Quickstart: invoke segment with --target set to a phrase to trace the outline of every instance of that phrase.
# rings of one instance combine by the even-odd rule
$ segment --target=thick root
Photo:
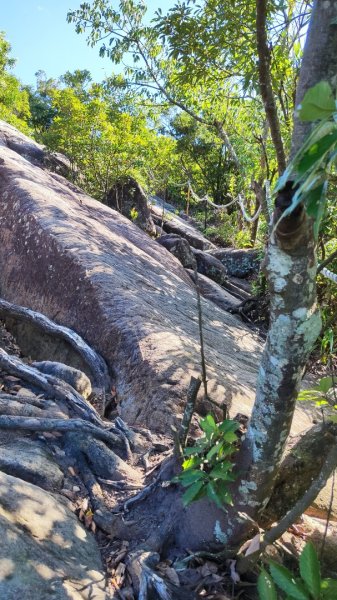
[[[32,367],[27,365],[17,357],[9,355],[4,350],[0,348],[0,367],[9,373],[18,377],[40,388],[49,395],[64,402],[78,415],[89,420],[99,426],[104,426],[104,423],[94,408],[79,394],[68,384],[55,377],[44,374]]]
[[[91,374],[93,386],[102,390],[106,390],[109,386],[110,380],[106,363],[79,335],[70,329],[57,324],[44,315],[27,308],[10,303],[0,298],[0,318],[5,320],[9,318],[18,321],[30,323],[39,330],[56,338],[60,338],[69,344],[81,358],[88,368]]]

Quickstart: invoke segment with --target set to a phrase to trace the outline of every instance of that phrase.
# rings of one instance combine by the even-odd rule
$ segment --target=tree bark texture
[[[258,63],[259,81],[260,91],[270,129],[272,139],[276,152],[279,175],[286,169],[286,161],[276,103],[272,86],[270,70],[270,64],[271,58],[268,43],[266,24],[267,16],[267,0],[257,0],[256,5],[256,27],[257,41]]]
[[[273,229],[266,258],[265,265],[270,291],[270,327],[259,370],[256,398],[251,419],[241,453],[242,467],[247,475],[242,479],[239,491],[241,497],[240,506],[250,515],[257,519],[268,502],[272,492],[292,421],[296,399],[307,360],[321,327],[321,321],[316,299],[316,254],[312,222],[307,216],[303,206],[299,206],[287,218],[279,219],[290,204],[293,192],[291,182],[277,196],[273,218]],[[337,44],[337,28],[331,24],[332,19],[337,17],[337,0],[315,2],[300,75],[299,88],[301,94],[307,87],[331,76],[332,69],[336,73],[336,56],[330,57],[331,48]],[[294,145],[298,149],[303,142],[306,130],[296,124]],[[258,2],[258,18],[263,20],[264,2]],[[321,35],[322,21],[331,32]]]
[[[337,79],[337,0],[316,0],[314,4],[308,32],[305,45],[299,81],[296,94],[296,107],[300,104],[304,96],[308,89],[324,79],[329,82],[334,90],[336,89]],[[310,130],[311,124],[295,119],[291,153],[292,158],[299,149],[304,139]]]

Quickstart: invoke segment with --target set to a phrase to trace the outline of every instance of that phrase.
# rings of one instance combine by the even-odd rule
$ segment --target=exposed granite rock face
[[[154,429],[166,431],[169,424],[182,414],[191,374],[200,374],[199,336],[196,293],[193,282],[178,261],[136,226],[117,212],[90,198],[58,175],[46,172],[12,150],[0,144],[0,268],[1,272],[0,295],[6,299],[39,311],[60,323],[74,329],[105,358],[114,375],[121,416],[131,423],[144,424]],[[208,301],[203,301],[204,338],[209,384],[214,400],[252,404],[261,344],[235,316],[225,313]]]
[[[0,557],[0,599],[13,600],[20,598],[27,600],[70,600],[102,600],[106,599],[105,588],[105,581],[98,548],[92,534],[85,530],[65,500],[22,480],[0,472],[0,534],[1,538]]]
[[[254,249],[241,249],[230,248],[226,249],[210,250],[211,254],[221,262],[227,270],[228,276],[233,277],[244,278],[258,272],[261,264],[261,252]]]
[[[211,242],[200,232],[187,221],[168,210],[164,207],[170,206],[165,203],[163,208],[157,199],[156,203],[151,204],[151,211],[153,219],[156,225],[162,227],[164,232],[178,235],[186,239],[192,247],[202,250],[216,250],[216,246]]]
[[[175,234],[164,234],[157,239],[157,242],[167,249],[168,251],[176,257],[185,268],[194,269],[196,266],[196,261],[192,252],[189,244],[187,240]]]
[[[193,248],[193,253],[197,263],[197,272],[211,279],[220,285],[224,284],[227,279],[227,270],[219,260],[215,257],[207,252],[199,250]]]

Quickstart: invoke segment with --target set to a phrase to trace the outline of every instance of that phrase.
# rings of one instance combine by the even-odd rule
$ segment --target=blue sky
[[[89,69],[92,74],[94,80],[99,81],[111,73],[113,66],[110,60],[99,58],[97,47],[92,49],[86,45],[85,35],[79,35],[75,33],[74,24],[67,24],[66,17],[68,10],[78,8],[82,0],[0,0],[0,29],[6,33],[6,37],[12,47],[12,56],[18,61],[13,72],[24,84],[35,84],[35,72],[41,69],[45,71],[48,77],[57,78],[68,70],[72,71],[76,69]],[[153,13],[159,6],[164,10],[169,8],[175,4],[174,0],[167,0],[163,3],[158,0],[151,0],[147,2],[149,9],[149,13]],[[116,0],[111,2],[117,4]]]

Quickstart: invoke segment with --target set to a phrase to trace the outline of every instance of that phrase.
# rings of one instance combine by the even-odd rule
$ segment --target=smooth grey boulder
[[[165,234],[160,236],[156,241],[163,246],[180,261],[183,266],[188,269],[196,269],[196,260],[194,256],[190,246],[187,240],[175,234]]]
[[[1,445],[0,460],[0,471],[34,484],[46,490],[61,490],[64,478],[63,473],[54,460],[51,454],[37,441],[27,438],[13,440]]]
[[[170,211],[165,210],[166,203],[164,203],[164,211],[163,209],[158,201],[156,203],[151,205],[151,212],[154,223],[162,228],[164,232],[178,235],[186,239],[192,247],[202,250],[216,249],[216,246],[209,240],[190,223]]]
[[[99,550],[93,535],[84,528],[70,508],[70,504],[63,498],[52,494],[22,480],[0,472],[0,598],[6,600],[106,600],[105,577],[103,572]]]
[[[90,380],[83,372],[73,367],[58,362],[50,361],[35,361],[31,365],[41,372],[45,374],[54,376],[68,383],[86,399],[92,394],[92,388]]]

